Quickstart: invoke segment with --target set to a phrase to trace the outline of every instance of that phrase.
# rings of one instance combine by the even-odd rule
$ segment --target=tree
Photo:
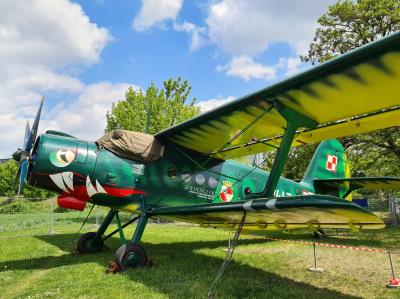
[[[15,190],[13,187],[15,178],[18,170],[18,166],[17,165],[14,161],[11,160],[3,164],[0,164],[0,196],[11,196],[15,195]]]
[[[185,104],[191,91],[191,87],[186,79],[183,83],[179,76],[176,80],[170,79],[163,82],[163,89],[159,89],[152,82],[145,92],[129,88],[125,95],[125,99],[112,104],[111,111],[107,112],[107,131],[118,129],[123,129],[154,134],[164,129],[179,123],[200,113],[200,108],[196,106],[196,98],[193,98],[189,105]]]
[[[352,163],[353,167],[353,174],[357,176],[377,176],[381,175],[390,176],[400,176],[400,126],[391,128],[380,130],[366,134],[360,134],[343,138],[342,142],[347,148],[347,152]]]
[[[331,59],[339,55],[378,39],[400,29],[400,0],[363,0],[347,1],[339,1],[335,4],[330,6],[327,12],[317,20],[321,27],[316,30],[314,39],[310,45],[307,55],[301,56],[302,62],[320,63]],[[399,161],[400,155],[400,133],[399,126],[366,134],[362,134],[343,138],[342,142],[348,150],[350,158],[358,172],[356,175],[370,175],[377,174],[400,175]]]
[[[12,160],[10,160],[4,164],[0,164],[0,196],[12,197],[16,195],[16,188],[17,188],[14,184],[18,169],[18,166],[16,162]],[[54,193],[44,190],[32,187],[25,184],[25,185],[22,191],[22,196],[32,199],[39,200],[48,198],[54,195]]]
[[[291,148],[283,170],[282,175],[287,178],[293,180],[298,180],[302,178],[317,148],[318,144],[307,144],[309,145],[300,146]],[[271,151],[263,154],[264,162],[262,168],[267,170],[271,169],[275,159],[276,151]]]
[[[309,47],[308,54],[300,57],[303,62],[310,62],[313,64],[326,61],[332,58],[385,36],[400,29],[400,0],[361,0],[353,1],[347,0],[345,1],[338,1],[336,4],[329,6],[328,12],[321,16],[317,21],[321,27],[317,29],[313,41]]]

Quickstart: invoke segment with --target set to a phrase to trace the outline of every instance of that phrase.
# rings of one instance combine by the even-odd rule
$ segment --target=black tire
[[[95,239],[96,233],[94,232],[90,232],[83,234],[79,239],[77,243],[77,249],[78,253],[83,254],[90,253],[94,253],[101,252],[104,248],[104,242],[101,240],[95,243],[92,241]]]
[[[325,233],[322,229],[318,229],[314,231],[313,234],[314,238],[319,239],[325,238]]]
[[[138,244],[129,243],[123,245],[119,247],[115,254],[117,263],[122,270],[129,268],[143,267],[143,266],[147,265],[148,260],[147,255],[143,247]]]

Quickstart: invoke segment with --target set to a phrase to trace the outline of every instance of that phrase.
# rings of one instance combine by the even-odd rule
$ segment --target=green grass
[[[208,289],[224,258],[228,235],[226,231],[202,228],[179,224],[148,225],[143,238],[143,245],[155,263],[155,267],[129,270],[115,275],[105,273],[105,268],[119,246],[118,237],[107,241],[108,250],[99,254],[89,255],[76,255],[72,253],[73,244],[78,236],[77,232],[86,213],[69,212],[56,214],[55,235],[49,235],[49,214],[45,212],[26,214],[0,215],[0,298],[206,298]],[[389,260],[386,253],[374,253],[322,247],[317,247],[318,265],[324,269],[324,273],[314,273],[306,270],[312,266],[312,246],[268,240],[258,236],[243,235],[228,269],[218,285],[215,298],[400,298],[400,289],[389,289],[385,287],[390,278]],[[334,232],[322,242],[387,249],[400,253],[400,233],[398,229],[391,228],[379,231],[368,231],[357,234],[342,232],[338,235]],[[293,234],[275,233],[269,235],[280,238],[304,240],[312,240],[309,234]],[[400,260],[396,257],[396,265],[400,272]],[[133,231],[131,227],[125,235],[131,236]],[[94,220],[93,216],[89,221],[91,226]]]

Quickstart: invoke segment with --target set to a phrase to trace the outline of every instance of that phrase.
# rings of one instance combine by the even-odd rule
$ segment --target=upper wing
[[[342,186],[347,184],[349,189],[349,193],[355,190],[363,188],[374,189],[372,190],[381,189],[400,189],[400,178],[394,177],[356,177],[352,178],[339,178],[317,179],[313,180],[316,190],[328,190],[332,188],[336,189]]]
[[[170,142],[212,156],[225,159],[262,152],[279,146],[281,137],[287,124],[285,119],[277,109],[277,105],[289,108],[294,112],[293,116],[302,115],[318,122],[318,127],[313,129],[299,129],[293,143],[294,146],[373,130],[400,124],[400,32],[392,35],[317,66],[307,71],[225,105],[158,133],[157,137],[166,142]]]
[[[330,196],[318,195],[287,197],[257,199],[248,201],[243,201],[228,203],[214,203],[189,206],[156,208],[150,211],[150,215],[166,217],[186,221],[199,223],[203,225],[233,227],[240,223],[244,210],[247,214],[245,224],[245,229],[270,229],[268,230],[307,228],[315,229],[320,227],[323,228],[348,228],[355,229],[362,228],[373,229],[384,228],[384,223],[379,218],[355,204],[345,200]]]

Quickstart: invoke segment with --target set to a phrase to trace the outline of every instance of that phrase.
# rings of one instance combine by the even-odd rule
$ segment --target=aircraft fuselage
[[[147,208],[165,206],[177,206],[237,201],[245,199],[248,194],[261,192],[268,178],[269,173],[260,169],[255,169],[251,166],[231,160],[226,161],[215,159],[211,159],[193,152],[187,152],[175,147],[166,147],[164,156],[159,160],[146,164],[122,158],[92,142],[82,141],[72,137],[53,134],[42,134],[38,140],[33,151],[32,160],[28,175],[28,184],[60,193],[57,201],[61,207],[82,210],[88,202],[121,210],[133,212],[144,206]],[[313,187],[281,177],[274,196],[291,196],[305,194],[314,192]]]

